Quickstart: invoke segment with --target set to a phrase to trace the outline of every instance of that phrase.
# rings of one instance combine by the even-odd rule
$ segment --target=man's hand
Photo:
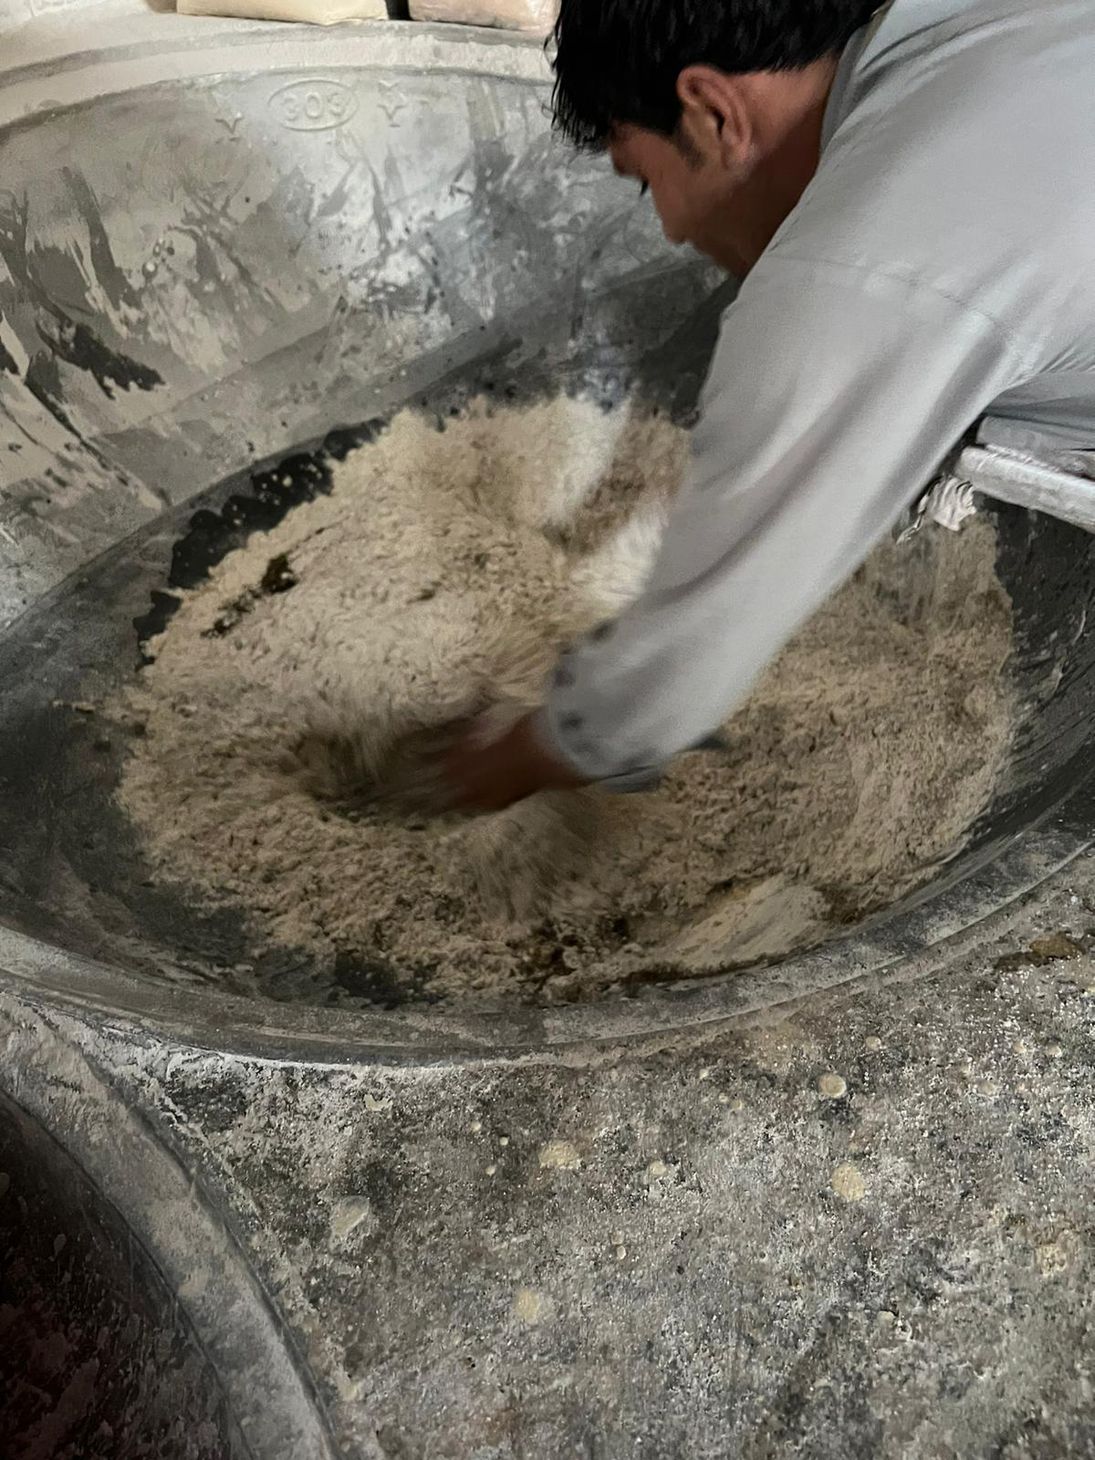
[[[528,714],[497,739],[485,743],[482,731],[473,721],[441,759],[441,770],[454,809],[484,812],[499,811],[542,790],[575,788],[586,783],[583,778],[544,747],[536,733],[533,714]]]

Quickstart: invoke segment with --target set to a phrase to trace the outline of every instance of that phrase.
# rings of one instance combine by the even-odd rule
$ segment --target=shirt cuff
[[[536,739],[546,751],[588,781],[608,791],[622,794],[652,790],[660,782],[664,769],[662,764],[631,765],[606,773],[603,753],[583,741],[579,727],[568,724],[575,716],[559,712],[550,701],[533,713],[532,729]]]

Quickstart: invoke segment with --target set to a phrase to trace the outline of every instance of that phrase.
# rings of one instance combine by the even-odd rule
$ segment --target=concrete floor
[[[56,1037],[83,1053],[151,1124],[240,1242],[284,1326],[342,1454],[379,1460],[766,1457],[1070,1457],[1094,1454],[1095,1188],[1095,858],[997,927],[995,941],[926,978],[805,1005],[791,1021],[694,1040],[677,1034],[661,1050],[573,1052],[504,1063],[316,1068],[228,1058],[5,1002],[8,1050],[20,1059],[20,1041]],[[200,1295],[210,1276],[198,1266],[180,1291],[184,1303]],[[261,1460],[295,1453],[267,1439]]]

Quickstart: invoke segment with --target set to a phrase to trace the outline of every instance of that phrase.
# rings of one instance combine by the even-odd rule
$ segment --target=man
[[[857,0],[563,0],[556,32],[556,123],[578,145],[607,148],[617,171],[647,186],[669,239],[693,244],[744,281],[724,319],[694,434],[692,465],[646,590],[625,613],[562,657],[541,708],[488,748],[469,734],[446,762],[454,798],[469,808],[497,809],[539,790],[596,782],[627,789],[706,736],[740,703],[767,662],[876,544],[978,420],[987,438],[1095,448],[1095,7],[1090,0],[897,0],[875,13]]]

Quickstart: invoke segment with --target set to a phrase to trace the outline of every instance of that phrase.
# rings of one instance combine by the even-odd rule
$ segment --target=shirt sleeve
[[[977,417],[1017,376],[1015,352],[990,318],[921,284],[853,267],[785,259],[761,262],[725,316],[694,433],[690,469],[644,592],[625,612],[564,654],[552,676],[540,722],[543,735],[570,764],[594,781],[638,777],[707,736],[744,698],[762,670],[798,628],[863,560]]]

